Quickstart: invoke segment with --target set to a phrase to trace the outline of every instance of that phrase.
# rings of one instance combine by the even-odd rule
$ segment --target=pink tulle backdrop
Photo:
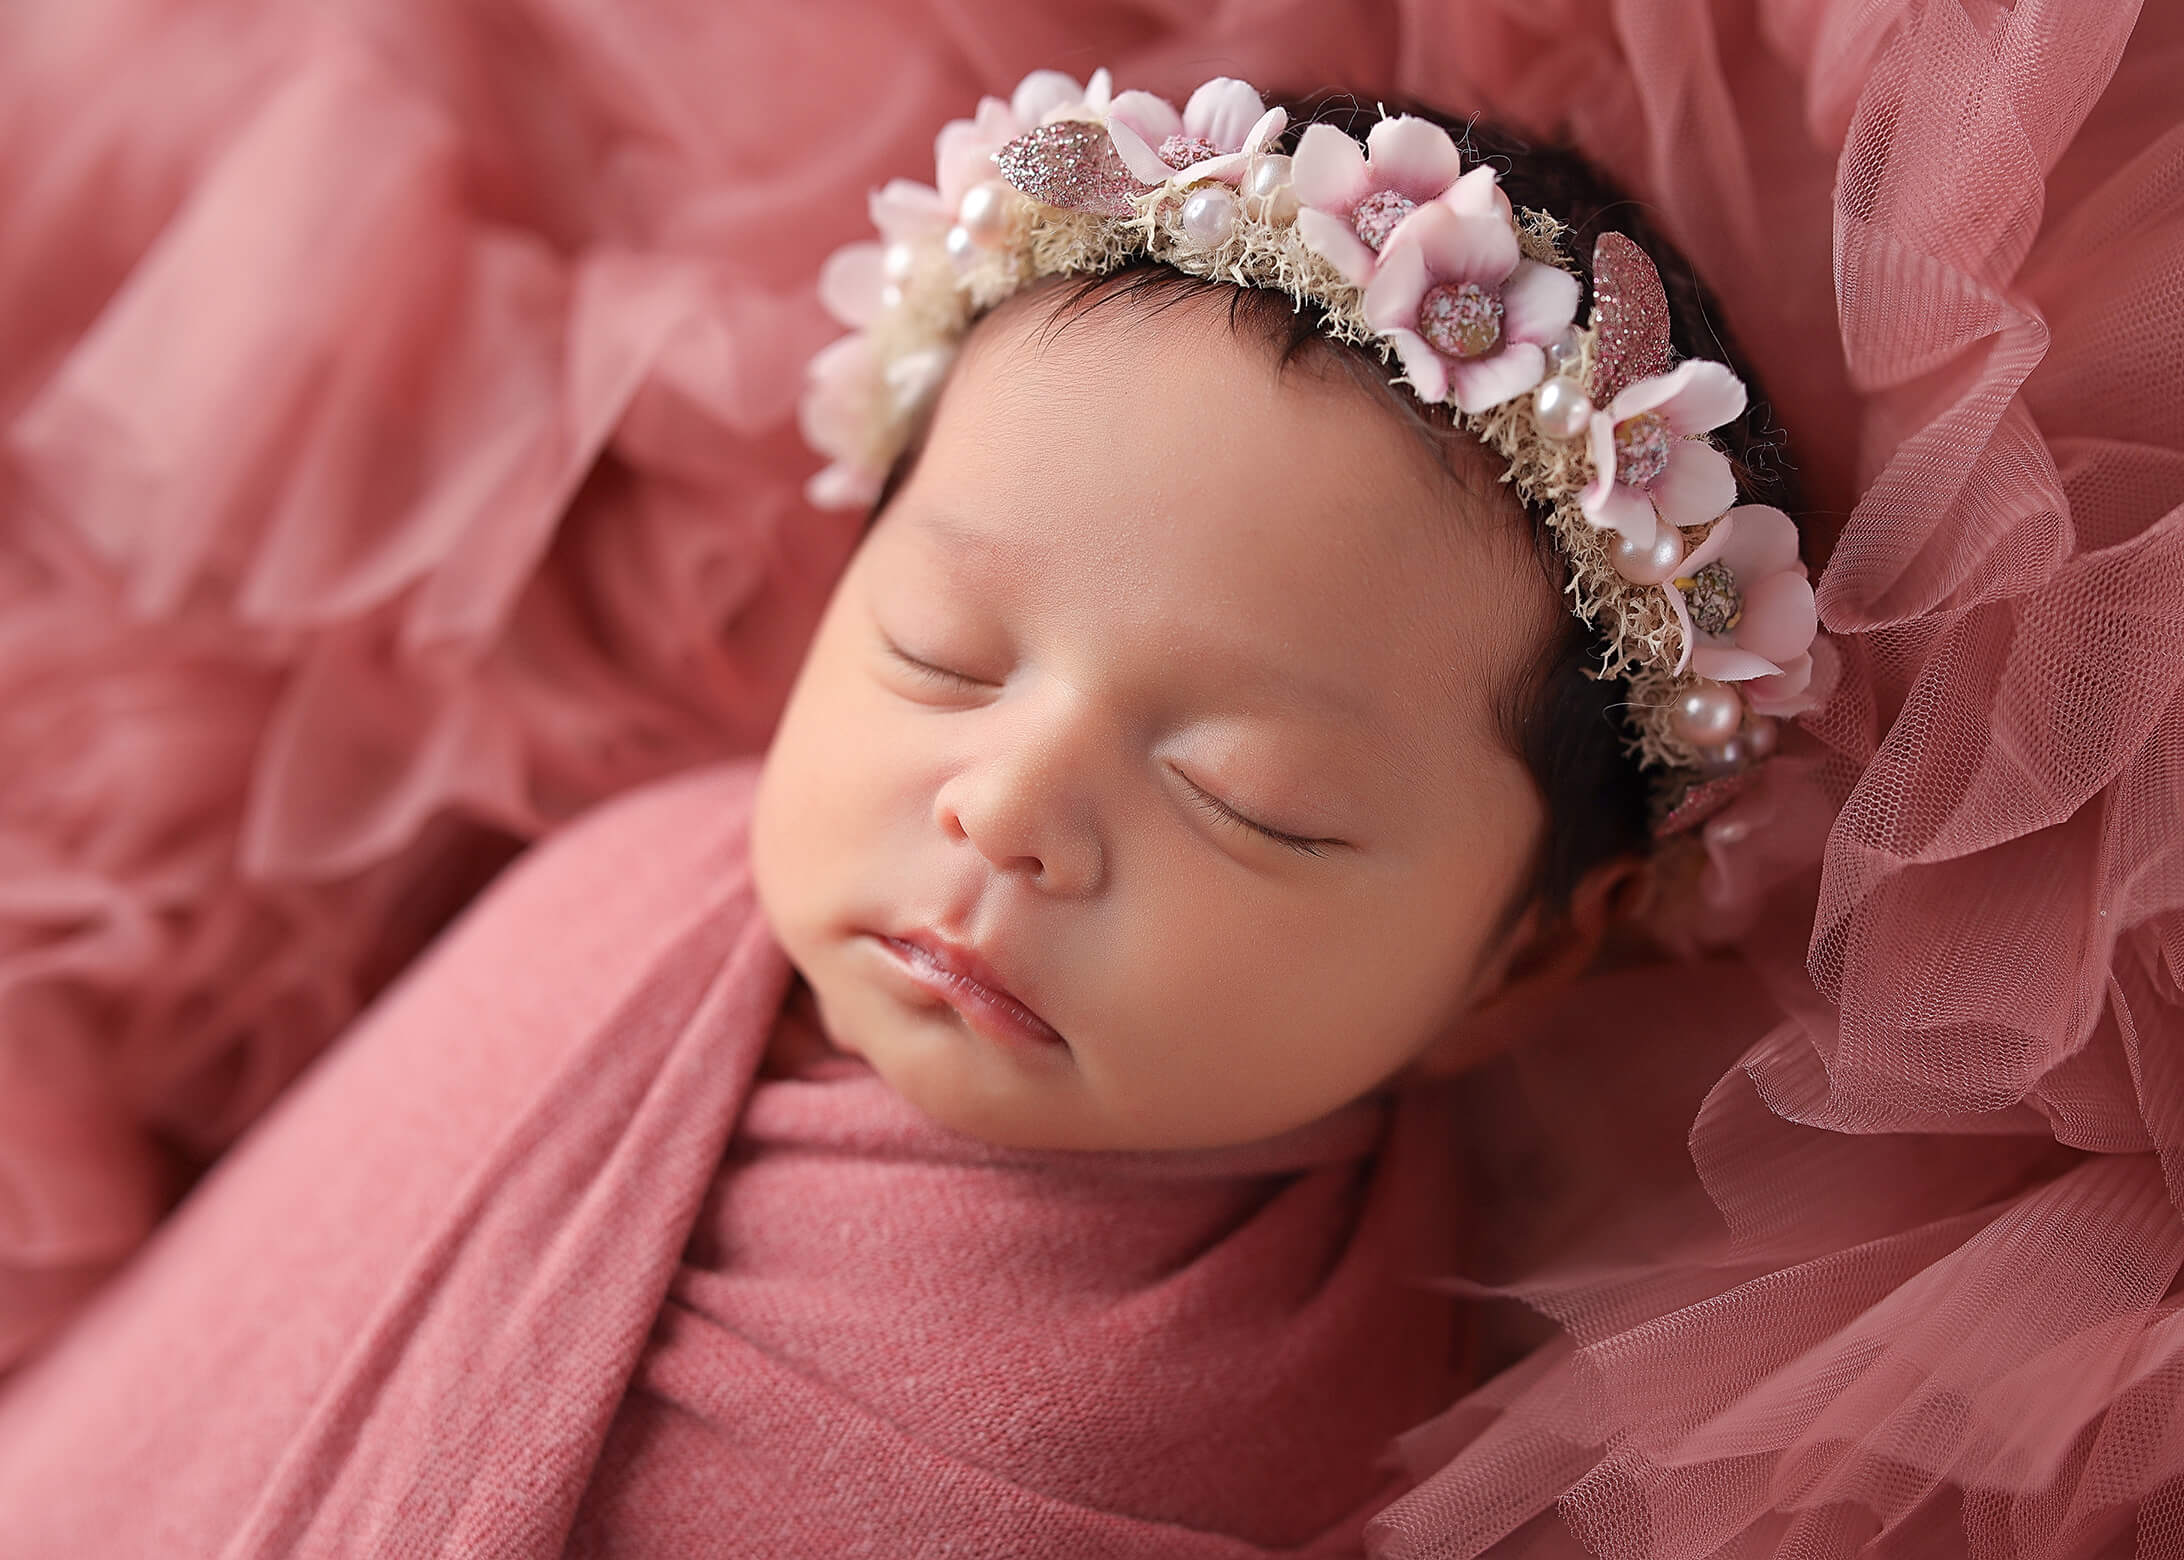
[[[793,412],[803,361],[833,334],[813,290],[819,260],[868,229],[861,195],[892,176],[929,177],[932,132],[1041,65],[1177,94],[1223,71],[1273,90],[1398,94],[1571,138],[1649,203],[1713,284],[1790,437],[1816,511],[1802,517],[1842,675],[1744,817],[1762,843],[1714,863],[1716,898],[1760,907],[1756,927],[1700,964],[1630,963],[1520,1021],[1515,1054],[1479,1078],[1480,1244],[1464,1274],[1516,1365],[1404,1443],[1420,1484],[1375,1530],[1384,1554],[2172,1556],[2184,1550],[2184,974],[2184,488],[2184,8],[2088,0],[1412,0],[1406,3],[776,5],[578,0],[33,0],[0,13],[0,1370],[38,1344],[144,1237],[172,1201],[512,852],[603,797],[708,758],[761,748],[856,522],[808,510]]]

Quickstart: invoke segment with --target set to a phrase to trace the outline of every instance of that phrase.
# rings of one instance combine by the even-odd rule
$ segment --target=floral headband
[[[1779,508],[1737,503],[1734,469],[1706,435],[1744,412],[1746,388],[1723,363],[1671,360],[1668,305],[1657,268],[1628,237],[1606,232],[1594,246],[1590,321],[1575,325],[1581,283],[1558,252],[1564,226],[1547,212],[1514,210],[1489,166],[1466,169],[1448,132],[1418,117],[1384,117],[1361,144],[1330,124],[1307,126],[1292,156],[1271,150],[1288,119],[1243,81],[1219,77],[1197,88],[1182,111],[1146,91],[1114,92],[1104,69],[1087,84],[1044,70],[937,135],[937,188],[897,179],[871,197],[881,239],[840,248],[821,271],[821,299],[853,332],[815,357],[802,415],[806,438],[833,461],[809,485],[813,502],[836,509],[871,504],[977,315],[1034,281],[1057,274],[1100,274],[1148,258],[1208,280],[1279,290],[1319,306],[1328,336],[1377,351],[1424,403],[1451,405],[1455,422],[1507,460],[1506,480],[1547,514],[1566,561],[1572,609],[1604,637],[1601,676],[1627,678],[1631,742],[1657,779],[1656,833],[1678,833],[1724,805],[1776,746],[1775,720],[1811,708],[1818,620],[1794,524]]]

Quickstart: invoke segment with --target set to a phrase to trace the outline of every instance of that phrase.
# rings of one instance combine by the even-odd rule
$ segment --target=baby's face
[[[1041,341],[1047,308],[1034,299],[980,325],[942,398],[920,461],[838,583],[767,759],[753,823],[757,891],[778,939],[811,985],[829,1035],[942,1124],[998,1144],[1064,1148],[1185,1148],[1254,1141],[1320,1117],[1396,1075],[1446,1038],[1493,972],[1544,815],[1534,786],[1498,731],[1489,699],[1548,633],[1562,607],[1511,516],[1460,497],[1420,440],[1355,386],[1296,365],[1278,378],[1270,350],[1195,298],[1158,314],[1100,306]],[[1012,1023],[974,991],[954,1005],[918,976],[917,943],[967,948],[1052,1034]]]

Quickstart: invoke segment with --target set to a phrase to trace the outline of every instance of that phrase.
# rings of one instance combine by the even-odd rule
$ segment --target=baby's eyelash
[[[1269,828],[1252,820],[1203,790],[1185,776],[1185,783],[1202,808],[1233,825],[1238,825],[1277,842],[1296,852],[1316,857],[1323,855],[1323,851],[1311,840]]]
[[[882,639],[890,655],[901,664],[928,679],[958,687],[978,686],[975,680],[963,674],[932,665],[909,655],[891,641]]]

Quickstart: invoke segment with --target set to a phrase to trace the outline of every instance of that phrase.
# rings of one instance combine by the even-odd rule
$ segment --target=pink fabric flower
[[[799,405],[800,425],[808,444],[833,460],[807,483],[806,496],[816,507],[830,509],[861,508],[876,500],[885,478],[885,468],[870,459],[874,428],[905,417],[939,387],[954,359],[957,347],[949,341],[879,359],[868,333],[860,330],[837,340],[814,357],[807,370],[807,389]]]
[[[938,203],[945,215],[941,228],[952,222],[965,194],[972,188],[997,176],[992,155],[1008,142],[1049,120],[1083,114],[1104,115],[1111,105],[1111,76],[1103,67],[1083,86],[1061,71],[1037,70],[1022,79],[1006,103],[990,96],[981,100],[974,119],[950,121],[935,137],[935,157]],[[874,220],[886,232],[876,206]]]
[[[1735,478],[1726,457],[1703,436],[1744,412],[1746,388],[1725,365],[1692,359],[1663,374],[1642,378],[1621,391],[1604,411],[1595,411],[1588,436],[1596,475],[1580,495],[1580,506],[1592,524],[1620,532],[1641,547],[1652,545],[1660,519],[1682,528],[1713,520],[1735,501]]]
[[[807,443],[832,461],[806,483],[806,498],[816,507],[827,509],[862,508],[875,499],[885,475],[865,460],[872,420],[877,417],[886,391],[881,366],[867,331],[886,309],[885,245],[864,241],[838,247],[822,265],[818,281],[819,298],[829,314],[852,331],[820,351],[807,365],[805,389],[799,404],[799,420]],[[898,179],[873,198],[876,211],[882,197],[902,186],[938,201],[934,190]],[[912,236],[891,237],[890,244],[917,242]]]
[[[1369,284],[1377,268],[1379,254],[1402,221],[1416,209],[1445,195],[1463,174],[1457,145],[1439,125],[1409,115],[1382,119],[1371,129],[1363,146],[1333,125],[1315,124],[1305,130],[1293,158],[1292,188],[1300,206],[1295,225],[1300,238],[1361,289]]]
[[[883,243],[939,238],[954,221],[966,193],[997,176],[992,155],[1023,133],[1047,121],[1079,114],[1104,116],[1110,108],[1112,94],[1110,73],[1103,68],[1081,87],[1074,78],[1054,70],[1035,70],[1021,80],[1007,103],[991,96],[982,99],[973,118],[949,121],[935,136],[935,185],[897,177],[870,196],[869,213]]]
[[[975,119],[950,121],[937,135],[935,145],[937,187],[902,178],[893,179],[869,196],[868,211],[880,240],[855,242],[833,251],[821,270],[821,301],[839,322],[858,329],[871,324],[883,307],[885,280],[883,265],[887,245],[939,243],[954,220],[966,192],[995,175],[992,154],[1028,127],[1011,104],[989,96],[981,101]],[[1017,88],[1016,102],[1039,109],[1061,84],[1076,85],[1069,77],[1052,84],[1039,78],[1059,76],[1053,72],[1036,72]]]
[[[1033,71],[1021,80],[1011,97],[1010,108],[1023,131],[1055,119],[1085,115],[1104,118],[1111,108],[1112,88],[1110,72],[1102,67],[1082,86],[1064,72],[1043,69]]]
[[[1197,87],[1180,116],[1167,100],[1140,90],[1115,95],[1106,123],[1117,151],[1132,174],[1147,186],[1217,179],[1235,185],[1241,178],[1248,161],[1284,130],[1288,119],[1284,108],[1265,108],[1258,92],[1243,80],[1219,76]]]
[[[830,463],[808,481],[805,496],[816,508],[845,509],[864,507],[876,499],[885,476],[862,459],[882,385],[880,370],[868,336],[859,330],[837,340],[814,356],[807,368],[807,388],[799,404],[799,424],[808,445],[830,457]]]
[[[1387,242],[1361,304],[1366,320],[1395,346],[1411,384],[1430,403],[1450,398],[1465,413],[1484,412],[1536,386],[1545,375],[1544,346],[1572,323],[1579,298],[1576,278],[1558,268],[1521,258],[1515,230],[1498,216],[1437,201],[1417,208]]]
[[[857,508],[873,501],[885,476],[864,461],[871,424],[891,406],[899,413],[931,390],[945,372],[952,352],[936,348],[906,354],[883,366],[865,333],[887,308],[888,248],[939,245],[971,189],[996,177],[993,154],[1041,122],[1078,114],[1104,115],[1111,107],[1111,78],[1102,68],[1083,86],[1065,73],[1039,69],[1022,78],[1009,101],[983,97],[973,118],[950,121],[935,136],[936,186],[897,177],[870,196],[869,214],[881,238],[841,246],[822,264],[818,291],[829,314],[854,331],[817,355],[809,367],[799,415],[808,443],[834,459],[807,483],[807,498],[821,508]]]
[[[799,404],[799,421],[808,445],[830,457],[830,464],[810,478],[805,495],[816,508],[844,509],[865,507],[876,498],[885,473],[872,469],[866,458],[870,428],[879,413],[887,387],[867,330],[885,310],[885,245],[864,240],[837,248],[822,265],[818,281],[819,299],[831,315],[852,331],[820,351],[807,365],[805,390]],[[875,217],[882,197],[921,190],[938,211],[936,191],[898,179],[874,197]],[[910,232],[899,230],[889,243],[918,241]],[[909,206],[899,198],[898,210]]]
[[[1818,706],[1831,694],[1841,663],[1828,639],[1816,634],[1807,653],[1783,664],[1781,673],[1748,681],[1741,690],[1748,708],[1755,714],[1777,718],[1792,718]]]
[[[1783,695],[1801,674],[1809,678],[1810,654],[1817,630],[1814,596],[1798,551],[1798,532],[1786,513],[1769,505],[1744,505],[1730,509],[1686,560],[1665,592],[1682,632],[1683,650],[1676,669],[1725,683],[1784,677],[1772,690]]]

